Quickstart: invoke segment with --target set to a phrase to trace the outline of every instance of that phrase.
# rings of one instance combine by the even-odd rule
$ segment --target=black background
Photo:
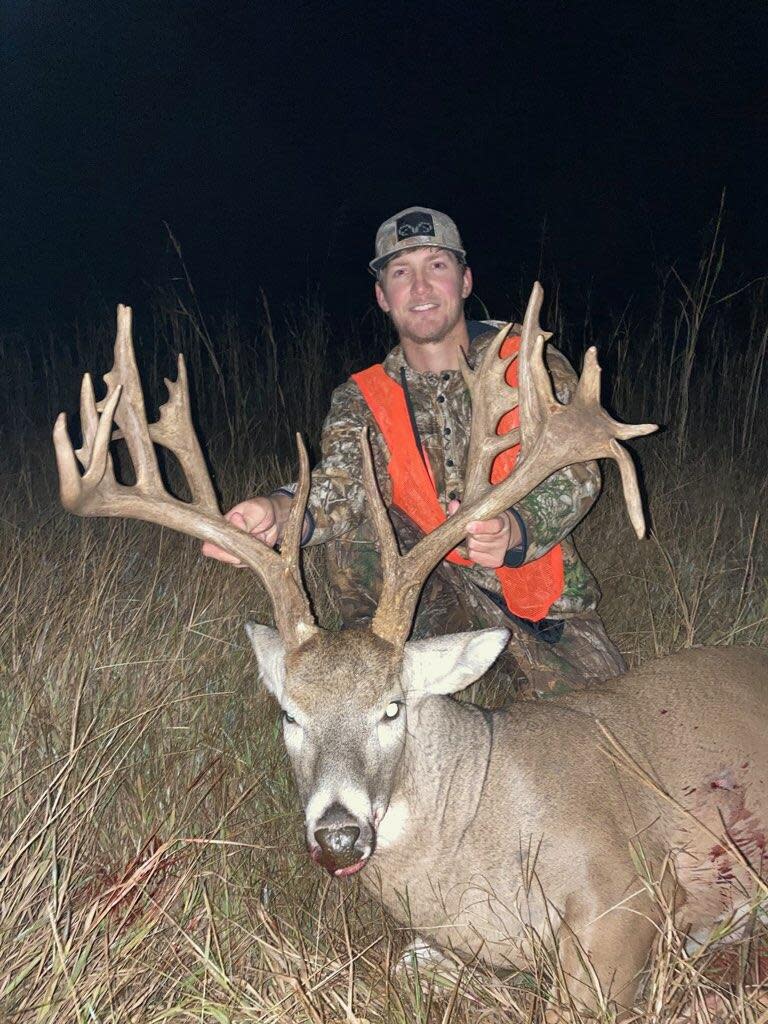
[[[706,222],[715,215],[725,187],[730,265],[746,279],[768,267],[766,144],[768,6],[764,3],[427,3],[176,3],[62,3],[3,0],[2,327],[67,320],[94,301],[146,303],[146,288],[177,272],[162,222],[172,226],[204,304],[216,310],[226,301],[245,313],[256,308],[260,287],[278,304],[317,288],[333,315],[361,315],[372,301],[366,268],[378,223],[400,208],[419,203],[443,209],[457,219],[470,255],[479,294],[498,317],[544,261],[555,269],[568,293],[618,303],[651,287],[656,266],[694,261]]]

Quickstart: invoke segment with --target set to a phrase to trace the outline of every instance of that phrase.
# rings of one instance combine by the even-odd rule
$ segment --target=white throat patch
[[[409,816],[409,811],[406,799],[399,797],[391,802],[377,830],[377,849],[387,849],[396,843],[405,833]]]

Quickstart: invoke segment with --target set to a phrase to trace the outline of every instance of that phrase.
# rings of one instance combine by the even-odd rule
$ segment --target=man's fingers
[[[204,541],[202,548],[202,554],[208,557],[211,557],[223,562],[243,568],[244,563],[238,558],[211,541]],[[233,508],[226,514],[225,519],[240,529],[245,531],[247,528],[246,520],[240,512]]]
[[[272,518],[266,514],[262,513],[255,517],[251,515],[247,518],[236,508],[230,511],[225,517],[228,521],[240,529],[255,536],[265,532],[273,526]]]
[[[480,555],[472,559],[475,565],[483,568],[494,569],[500,568],[503,564],[503,560],[495,556],[484,555]]]
[[[236,507],[227,514],[225,518],[234,525],[264,543],[273,546],[277,539],[276,528],[273,515],[266,511],[259,509],[255,515],[249,510],[246,516]]]
[[[257,497],[240,503],[226,513],[225,518],[229,523],[271,547],[277,542],[278,536],[273,503],[269,498]],[[242,561],[224,550],[218,545],[208,541],[203,544],[202,551],[204,555],[240,567],[244,565]]]
[[[492,519],[484,521],[474,521],[469,523],[467,527],[467,532],[473,536],[478,537],[485,535],[496,535],[501,533],[505,530],[507,525],[505,520],[501,517],[497,517]]]
[[[239,559],[212,542],[204,541],[202,548],[202,552],[204,556],[210,557],[226,563],[241,567],[244,565]]]
[[[469,558],[473,561],[477,562],[489,560],[500,563],[503,559],[506,552],[504,548],[500,545],[484,547],[474,547],[469,544],[467,550]]]
[[[486,568],[497,568],[503,564],[504,552],[498,550],[486,551],[474,551],[469,548],[468,554],[471,561],[476,565]]]
[[[504,545],[504,540],[503,535],[487,535],[480,537],[469,537],[467,544],[469,551],[489,551],[498,549]]]
[[[510,528],[509,519],[505,514],[486,521],[472,521],[467,528],[467,552],[470,559],[480,566],[487,568],[497,568],[502,565],[509,544],[510,534]]]
[[[229,513],[226,514],[225,518],[234,525],[246,532],[248,528],[245,519],[241,512],[236,509],[232,509]]]

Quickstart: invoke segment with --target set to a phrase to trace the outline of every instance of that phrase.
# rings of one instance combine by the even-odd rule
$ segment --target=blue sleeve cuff
[[[521,540],[519,544],[508,550],[502,563],[504,567],[513,568],[519,567],[524,563],[528,547],[527,532],[524,521],[518,512],[513,507],[506,510],[514,517],[519,527],[521,535]]]

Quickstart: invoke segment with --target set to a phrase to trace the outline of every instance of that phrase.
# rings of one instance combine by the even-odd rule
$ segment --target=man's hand
[[[467,527],[467,555],[477,565],[493,569],[501,567],[508,550],[520,544],[522,540],[519,525],[513,516],[506,511],[489,520],[470,522]],[[448,506],[448,515],[454,514],[460,506],[460,501],[452,500]]]
[[[281,540],[284,523],[291,500],[286,494],[267,497],[257,497],[238,503],[225,515],[225,519],[272,548]],[[207,541],[202,545],[202,554],[242,568],[243,563],[214,543]]]

